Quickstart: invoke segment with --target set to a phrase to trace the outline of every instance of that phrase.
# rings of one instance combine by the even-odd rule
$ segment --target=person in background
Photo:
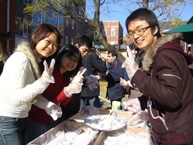
[[[72,95],[75,94],[79,93],[82,89],[83,75],[85,71],[85,69],[83,70],[79,68],[82,66],[82,58],[79,50],[74,46],[70,44],[65,45],[67,46],[62,46],[57,55],[55,59],[56,59],[56,64],[53,73],[53,77],[55,78],[55,82],[54,84],[50,84],[46,90],[44,91],[42,95],[50,101],[62,107],[68,104],[71,99],[76,96]],[[28,142],[34,139],[47,131],[53,127],[54,127],[63,121],[69,116],[67,112],[63,113],[61,118],[55,121],[46,113],[46,111],[33,105],[32,108],[29,113],[28,132]],[[69,79],[73,78],[73,80],[72,81]]]
[[[83,59],[83,67],[87,69],[86,73],[84,75],[87,79],[87,83],[89,83],[90,75],[94,76],[98,76],[99,78],[98,74],[99,72],[104,73],[105,73],[107,69],[106,64],[107,63],[100,58],[99,57],[93,49],[91,49],[88,53]],[[101,108],[101,103],[99,97],[100,93],[100,89],[98,80],[96,80],[97,82],[96,81],[97,86],[93,89],[91,88],[87,85],[83,85],[83,87],[81,93],[81,98],[80,111],[84,109],[87,105],[89,105],[93,106],[97,108]]]
[[[1,41],[0,44],[0,76],[3,70],[3,67],[5,62],[8,58],[9,56],[8,52],[5,51],[3,47]]]
[[[145,54],[145,51],[143,50],[141,50],[137,48],[136,48],[132,50],[132,54],[135,54],[134,58],[140,69],[142,66],[142,61]]]
[[[122,100],[124,93],[124,86],[123,88],[120,84],[120,78],[124,78],[124,74],[125,70],[126,69],[122,68],[122,62],[118,59],[118,55],[117,55],[116,51],[108,51],[108,53],[107,60],[109,65],[107,66],[108,72],[105,79],[107,82],[108,83],[107,88],[107,96],[110,101],[112,106],[112,101],[117,101],[122,102]]]
[[[89,37],[85,35],[81,35],[76,41],[75,45],[79,50],[81,53],[82,58],[84,58],[92,48],[92,41]]]
[[[39,67],[39,62],[45,58],[51,59],[57,51],[61,41],[61,36],[57,29],[53,26],[48,24],[41,24],[36,27],[29,41],[29,43],[25,42],[21,42],[17,47],[15,51],[7,60],[4,66],[3,72],[0,77],[0,93],[1,91],[0,100],[0,145],[25,145],[27,140],[27,136],[26,123],[29,111],[33,103],[38,106],[45,109],[48,114],[52,116],[56,119],[61,116],[61,111],[60,107],[49,101],[40,95],[48,86],[50,83],[54,83],[54,79],[52,75],[53,68],[55,63],[54,58],[50,63],[50,68],[44,60],[44,69],[43,74]]]
[[[180,40],[182,37],[182,33],[174,34],[169,34],[162,37],[160,31],[159,23],[154,13],[147,9],[143,8],[139,8],[131,13],[126,20],[126,28],[131,41],[136,47],[145,51],[144,58],[142,62],[142,68],[139,68],[132,56],[130,49],[126,49],[129,55],[123,65],[126,69],[128,75],[132,86],[138,88],[145,96],[145,100],[148,108],[149,118],[150,123],[153,129],[152,135],[153,135],[158,145],[164,145],[169,144],[176,145],[180,145],[184,144],[189,145],[193,144],[193,124],[191,123],[193,119],[193,115],[190,113],[193,107],[193,92],[192,85],[193,87],[193,82],[188,66],[192,62],[193,58],[184,52],[180,44]]]

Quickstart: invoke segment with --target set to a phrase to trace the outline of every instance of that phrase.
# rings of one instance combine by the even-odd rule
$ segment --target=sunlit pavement
[[[110,101],[105,98],[99,96],[101,104],[102,104],[102,108],[105,109],[110,109],[111,108]]]
[[[110,101],[107,99],[103,97],[101,97],[99,96],[102,106],[102,109],[111,109]],[[125,95],[125,97],[123,97],[122,102],[129,100],[128,99],[128,95]]]

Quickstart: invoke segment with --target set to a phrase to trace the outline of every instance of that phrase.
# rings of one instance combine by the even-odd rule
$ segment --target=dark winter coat
[[[108,72],[109,71],[107,75],[106,76],[106,81],[108,82],[107,91],[108,97],[110,100],[114,100],[121,99],[123,96],[125,90],[120,84],[120,78],[124,78],[125,69],[123,68],[122,67],[122,63],[118,58],[116,59],[112,62],[108,68]]]
[[[98,75],[98,72],[105,73],[107,69],[105,61],[104,61],[100,58],[99,57],[95,52],[91,51],[83,58],[82,63],[84,68],[85,67],[87,70],[84,75],[84,77],[91,75]],[[98,88],[92,90],[85,85],[83,85],[81,93],[81,97],[94,97],[99,96],[100,91],[100,87],[98,85]]]
[[[150,122],[155,132],[161,135],[172,134],[176,134],[193,131],[193,112],[192,114],[193,106],[193,82],[190,71],[188,67],[188,64],[192,63],[193,58],[188,56],[184,52],[182,48],[179,40],[175,39],[179,37],[179,34],[171,34],[163,37],[157,40],[155,44],[148,50],[144,57],[143,62],[143,70],[138,70],[134,75],[131,80],[132,84],[135,85],[145,96],[152,101],[152,111],[154,116],[161,116],[165,115],[166,126],[168,127],[168,131],[160,119],[153,119],[151,114],[149,112]],[[143,71],[146,71],[150,74],[148,75]],[[150,112],[150,110],[147,111]]]

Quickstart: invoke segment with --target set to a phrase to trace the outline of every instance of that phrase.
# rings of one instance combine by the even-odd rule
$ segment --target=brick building
[[[0,19],[1,17],[0,26],[0,43],[2,43],[4,49],[11,53],[14,49],[15,45],[15,37],[14,39],[15,33],[15,21],[16,1],[14,0],[0,0]]]
[[[102,21],[101,24],[102,22],[103,35],[106,39],[109,44],[114,45],[121,45],[123,42],[123,29],[119,21]]]
[[[27,18],[29,19],[25,18],[24,12],[23,14],[23,9],[32,1],[30,0],[16,0],[16,5],[15,22],[16,27],[15,32],[15,46],[17,46],[17,44],[21,41],[28,41],[29,36],[31,36],[31,32],[32,30],[30,26],[29,25],[30,22],[32,18],[28,18],[30,17]]]

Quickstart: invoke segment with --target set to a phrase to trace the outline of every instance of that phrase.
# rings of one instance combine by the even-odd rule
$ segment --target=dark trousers
[[[102,106],[100,100],[98,96],[94,96],[96,97],[81,97],[80,108],[79,112],[80,111],[83,110],[86,106],[90,105],[96,107],[97,108],[101,108]]]
[[[156,145],[167,145],[169,144],[165,144],[158,142],[156,142]],[[180,144],[183,145],[193,145],[193,143],[189,143],[191,144]]]
[[[186,132],[178,134],[172,134],[174,135],[169,134],[165,135],[160,135],[154,132],[152,132],[153,141],[154,139],[157,144],[158,145],[193,145],[193,132]]]

